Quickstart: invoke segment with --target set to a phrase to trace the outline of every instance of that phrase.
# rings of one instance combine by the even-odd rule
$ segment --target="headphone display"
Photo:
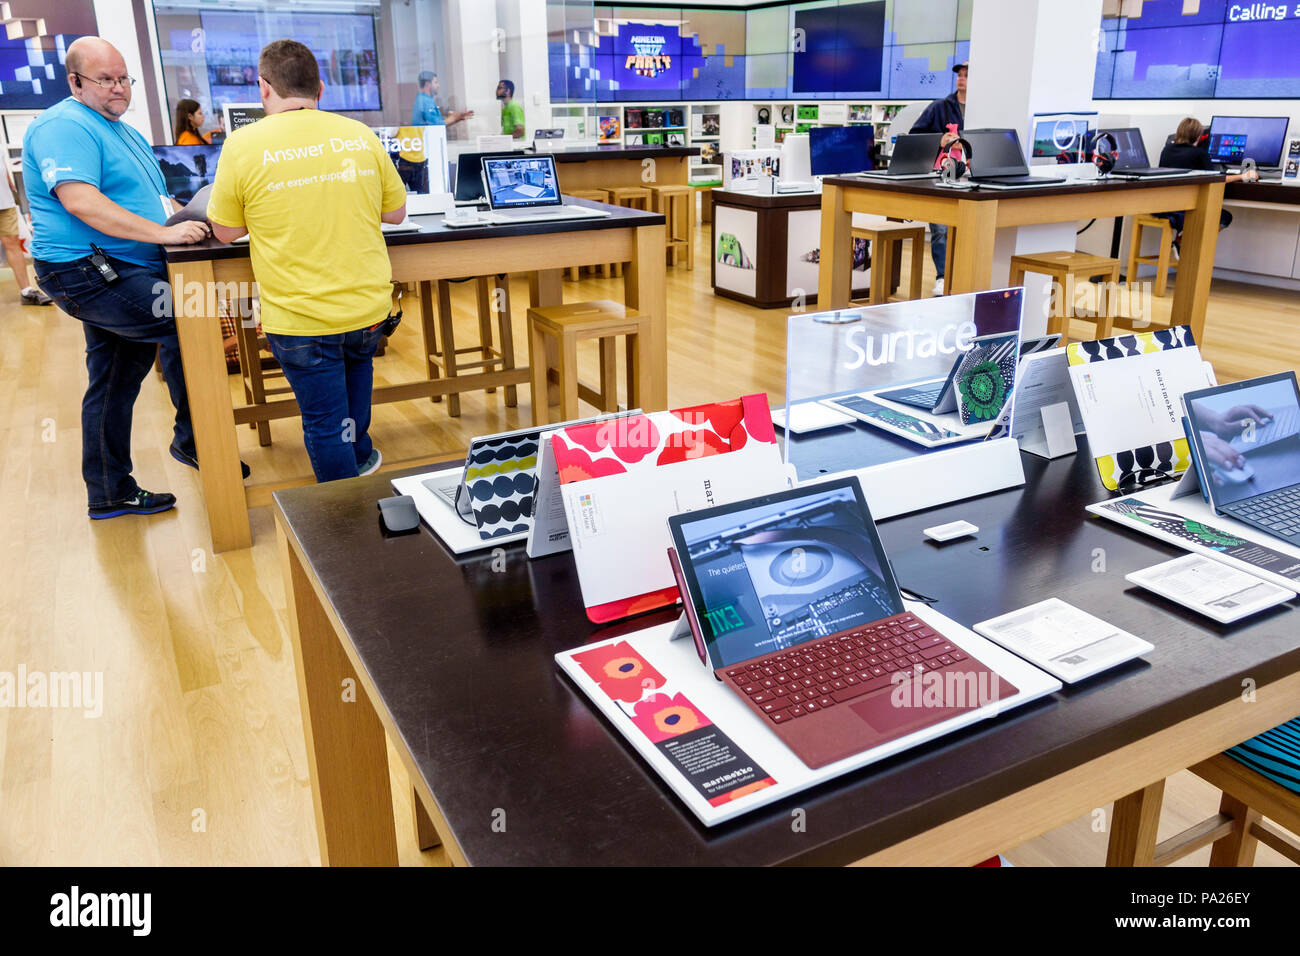
[[[1115,167],[1118,159],[1118,143],[1114,135],[1107,131],[1099,131],[1093,139],[1093,153],[1092,160],[1100,175],[1104,176],[1109,174]],[[1109,142],[1110,152],[1103,152],[1101,148],[1101,141],[1104,137]]]
[[[768,125],[770,122],[770,110],[766,107],[760,107],[757,112],[757,121],[758,125]]]
[[[963,178],[971,171],[971,162],[973,158],[973,149],[969,141],[959,135],[956,140],[946,148],[940,167],[940,176],[943,181],[951,183]],[[951,154],[952,145],[959,145],[961,149],[961,159],[954,158]]]

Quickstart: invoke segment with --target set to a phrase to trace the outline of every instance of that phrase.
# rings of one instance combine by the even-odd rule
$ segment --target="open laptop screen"
[[[856,479],[848,478],[673,517],[668,522],[713,667],[723,667],[903,612],[901,596]]]
[[[183,203],[188,203],[199,189],[211,184],[214,180],[221,149],[221,145],[173,146],[154,146],[153,150],[163,174],[169,196]]]
[[[562,201],[553,157],[549,155],[510,157],[484,157],[482,161],[484,179],[489,201],[493,209],[505,209],[561,205]]]
[[[1028,175],[1029,171],[1016,131],[1010,129],[966,130],[964,136],[972,146],[971,165],[975,175],[979,177]]]
[[[1211,501],[1217,507],[1265,493],[1300,484],[1300,396],[1293,371],[1187,393],[1185,399],[1189,430]]]
[[[1117,148],[1116,169],[1141,169],[1150,168],[1149,158],[1140,131],[1136,128],[1120,128],[1105,130],[1115,138]]]

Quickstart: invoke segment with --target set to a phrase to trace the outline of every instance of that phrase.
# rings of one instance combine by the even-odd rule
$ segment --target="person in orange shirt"
[[[177,146],[211,145],[211,134],[200,132],[205,117],[201,105],[194,99],[182,99],[177,102],[174,130],[174,141]]]

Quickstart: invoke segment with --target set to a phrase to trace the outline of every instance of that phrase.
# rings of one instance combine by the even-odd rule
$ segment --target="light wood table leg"
[[[636,309],[649,320],[650,330],[645,342],[638,343],[644,357],[639,366],[650,369],[647,380],[635,382],[643,411],[660,411],[668,408],[667,358],[666,274],[664,256],[665,229],[663,225],[637,227],[634,233],[633,256],[624,275],[624,304]],[[633,371],[629,368],[629,386],[635,381]]]
[[[321,862],[325,866],[397,866],[398,858],[384,729],[359,680],[297,552],[290,544],[282,528],[277,525],[277,532],[309,767]]]
[[[511,304],[509,292],[509,275],[505,274],[494,281],[499,293],[502,310],[497,314],[500,340],[500,350],[503,371],[516,369],[513,333]],[[507,407],[517,407],[518,402],[516,385],[505,386],[505,403]]]
[[[852,256],[851,214],[844,209],[842,188],[826,184],[823,190],[821,208],[820,259],[818,285],[818,310],[825,311],[846,308],[850,305]]]
[[[563,270],[555,270],[540,270],[529,274],[529,285],[530,307],[536,308],[563,304]]]
[[[910,254],[910,268],[909,299],[914,301],[920,299],[922,295],[923,271],[924,258],[928,252],[923,234],[919,237],[914,238],[909,242]]]
[[[241,471],[236,429],[224,355],[219,316],[206,314],[205,310],[214,278],[211,261],[197,261],[169,265],[173,304],[200,469],[199,473],[214,553],[250,547],[252,542],[248,511]],[[199,306],[199,314],[186,313],[185,285],[197,282],[205,294],[191,297]]]
[[[1115,801],[1112,810],[1111,828],[1106,866],[1152,866],[1154,860],[1160,814],[1165,783],[1163,779]]]
[[[559,386],[560,390],[560,422],[577,420],[579,407],[578,382],[577,338],[573,335],[564,334],[561,338],[561,354],[559,366],[560,372]]]
[[[434,304],[433,281],[419,281],[418,288],[420,307],[422,342],[427,378],[432,381],[439,378],[441,373],[437,363],[434,359],[434,354],[437,350],[436,320],[434,313]],[[444,399],[440,393],[431,397],[431,402],[438,403]]]
[[[492,318],[494,309],[496,282],[496,276],[481,275],[475,280],[480,342],[480,359],[486,362],[492,358],[493,344]],[[496,391],[495,386],[484,389],[485,393],[490,394]]]
[[[977,201],[958,201],[957,243],[954,249],[952,230],[947,241],[952,264],[951,271],[945,278],[945,294],[956,294],[990,290],[997,217],[997,200]]]
[[[551,403],[549,379],[550,359],[552,336],[544,335],[534,322],[530,320],[528,332],[529,336],[530,390],[533,424],[536,426],[550,423],[549,407]]]
[[[1195,206],[1186,211],[1177,277],[1171,309],[1171,325],[1189,325],[1197,343],[1202,343],[1208,299],[1217,240],[1224,187],[1222,181],[1200,185]]]
[[[441,840],[433,823],[426,811],[418,790],[412,787],[412,795],[413,820],[418,848],[423,851],[432,849],[441,845]]]

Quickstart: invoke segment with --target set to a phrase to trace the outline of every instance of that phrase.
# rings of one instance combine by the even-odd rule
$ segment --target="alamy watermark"
[[[257,282],[253,281],[205,281],[186,280],[183,273],[178,273],[174,284],[163,280],[155,282],[152,289],[153,296],[152,313],[157,319],[179,314],[183,316],[215,316],[223,313],[231,317],[241,319],[253,319],[256,314],[255,302],[259,295]]]
[[[86,718],[99,718],[103,712],[103,672],[29,671],[26,664],[20,664],[16,672],[0,671],[0,708],[67,709],[81,709]]]

